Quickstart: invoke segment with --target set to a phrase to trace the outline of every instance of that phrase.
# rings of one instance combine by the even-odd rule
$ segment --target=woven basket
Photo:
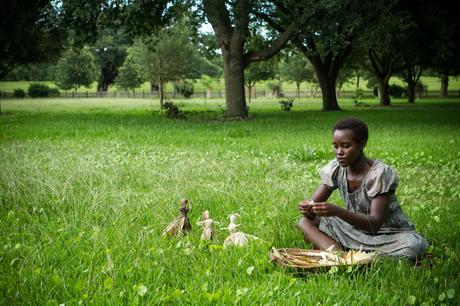
[[[329,267],[347,265],[361,265],[370,263],[373,259],[376,253],[368,253],[361,251],[352,250],[347,252],[338,252],[314,250],[308,250],[296,248],[285,248],[277,249],[273,247],[269,255],[270,259],[279,265],[299,269],[311,269],[323,267]]]

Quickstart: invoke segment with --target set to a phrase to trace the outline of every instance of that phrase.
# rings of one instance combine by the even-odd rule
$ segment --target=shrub
[[[289,112],[293,106],[293,100],[291,99],[287,99],[289,100],[282,100],[279,102],[281,106],[281,109],[284,111]]]
[[[13,96],[16,98],[24,98],[26,95],[25,91],[22,89],[14,89]]]
[[[166,117],[171,118],[180,118],[185,117],[180,109],[180,108],[171,101],[167,101],[163,104],[162,109],[164,110]]]
[[[28,89],[28,95],[33,98],[40,97],[47,97],[51,95],[52,94],[56,94],[56,89],[52,89],[46,85],[45,84],[37,83],[31,83]]]
[[[393,84],[389,86],[389,95],[395,98],[398,98],[403,96],[407,89],[401,86],[396,84]]]
[[[174,87],[175,91],[186,98],[190,98],[193,95],[194,91],[194,87],[192,83],[182,81],[174,84]]]
[[[49,96],[52,97],[58,97],[60,96],[60,92],[58,88],[49,88]]]

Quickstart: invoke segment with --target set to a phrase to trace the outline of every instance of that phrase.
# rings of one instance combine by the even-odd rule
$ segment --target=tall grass
[[[0,304],[6,304],[202,304],[387,304],[456,304],[460,291],[458,272],[460,248],[459,161],[460,100],[443,102],[424,100],[414,105],[395,102],[393,107],[383,109],[376,106],[356,107],[346,101],[342,103],[344,111],[339,113],[322,113],[320,100],[307,100],[295,103],[291,113],[281,112],[277,102],[258,101],[251,104],[251,119],[247,121],[227,121],[222,116],[223,101],[202,102],[191,100],[178,102],[186,114],[186,120],[169,120],[162,115],[156,101],[109,99],[2,100],[4,114],[0,118]],[[382,159],[397,169],[401,181],[397,193],[404,211],[414,222],[419,232],[430,241],[434,264],[432,268],[418,269],[404,260],[380,260],[368,267],[300,274],[274,266],[266,256],[271,247],[308,247],[294,227],[299,216],[296,207],[298,202],[312,193],[319,183],[318,169],[330,159],[330,128],[337,119],[347,115],[358,116],[370,124],[370,138],[366,153],[371,157]],[[200,219],[202,210],[209,209],[212,218],[226,225],[228,213],[237,212],[241,215],[241,230],[260,237],[269,242],[255,242],[246,248],[221,248],[227,233],[220,230],[217,242],[207,247],[200,244],[200,228],[196,226],[186,238],[160,239],[161,230],[178,214],[179,201],[186,196],[193,204],[189,215],[193,225]],[[331,199],[340,204],[338,194]]]

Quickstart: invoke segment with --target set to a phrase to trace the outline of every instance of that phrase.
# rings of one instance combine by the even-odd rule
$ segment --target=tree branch
[[[375,51],[373,49],[369,48],[368,51],[369,57],[371,61],[371,63],[375,73],[381,78],[383,77],[382,74],[383,74],[379,66],[379,58]]]
[[[270,58],[277,54],[287,43],[292,36],[294,32],[295,28],[295,24],[291,22],[291,25],[275,40],[274,40],[270,46],[264,49],[256,51],[251,51],[245,54],[244,53],[243,63],[244,67],[246,67],[253,62],[265,60]]]
[[[233,30],[231,24],[228,10],[225,6],[225,0],[203,0],[203,7],[206,15],[213,28],[216,35],[221,44],[222,44],[228,48]]]

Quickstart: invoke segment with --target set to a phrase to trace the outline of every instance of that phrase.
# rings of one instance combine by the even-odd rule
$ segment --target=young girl
[[[338,121],[333,129],[332,143],[336,158],[320,170],[321,184],[317,189],[310,200],[305,200],[299,204],[299,211],[303,215],[297,226],[303,231],[305,240],[314,244],[317,248],[326,249],[332,246],[334,250],[351,249],[361,249],[367,251],[375,251],[384,255],[397,256],[403,256],[413,259],[420,258],[428,247],[427,241],[415,231],[414,226],[402,211],[395,194],[398,183],[398,177],[394,170],[379,160],[368,159],[363,152],[368,139],[368,128],[366,124],[358,119],[350,117]],[[338,189],[341,197],[347,209],[325,202],[336,188]]]

